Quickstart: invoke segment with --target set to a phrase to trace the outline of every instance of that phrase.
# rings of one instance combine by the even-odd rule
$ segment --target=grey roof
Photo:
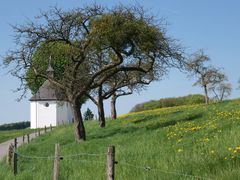
[[[46,80],[43,84],[39,89],[36,94],[31,97],[30,100],[31,101],[51,101],[60,100],[64,100],[64,96],[62,92],[61,94],[57,89],[53,88],[49,81],[50,80]]]

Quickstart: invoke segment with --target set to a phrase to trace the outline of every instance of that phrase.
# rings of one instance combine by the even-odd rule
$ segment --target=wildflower
[[[213,150],[211,150],[210,153],[213,154],[216,152]]]
[[[178,141],[178,143],[182,142],[182,139],[178,139],[177,143]]]
[[[228,148],[229,152],[230,151],[234,150],[232,148]]]
[[[183,149],[178,149],[178,151],[179,153],[183,151]]]
[[[225,157],[224,160],[227,160],[227,157]]]

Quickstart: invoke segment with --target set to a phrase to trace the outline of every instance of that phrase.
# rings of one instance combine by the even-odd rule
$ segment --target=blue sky
[[[56,5],[64,9],[68,9],[81,6],[95,2],[110,7],[120,3],[129,5],[136,4],[144,6],[147,10],[158,18],[164,18],[168,21],[167,31],[167,35],[179,40],[186,49],[186,52],[191,53],[199,49],[204,49],[207,54],[211,57],[212,65],[223,68],[233,86],[233,92],[231,98],[238,98],[240,95],[240,90],[237,89],[238,85],[237,83],[240,76],[240,25],[239,23],[240,13],[239,9],[240,5],[240,1],[236,0],[232,0],[228,1],[224,0],[203,0],[199,1],[187,0],[157,0],[127,1],[103,0],[99,1],[75,0],[20,0],[9,0],[1,2],[0,11],[0,56],[4,55],[9,48],[14,48],[13,36],[14,34],[10,24],[21,24],[25,22],[27,18],[31,19],[38,14],[40,10],[47,10],[52,6]],[[139,94],[120,98],[117,104],[119,114],[126,113],[136,104],[144,101],[166,97],[179,96],[196,93],[202,93],[202,89],[198,87],[192,87],[194,80],[189,80],[185,75],[173,69],[162,81],[153,83],[144,91]],[[7,74],[7,69],[1,69],[0,70],[0,124],[12,122],[29,120],[30,109],[29,104],[30,92],[26,99],[19,102],[15,102],[19,94],[11,91],[17,88],[19,84],[18,80]],[[105,102],[106,115],[110,115],[109,105],[109,101]],[[84,108],[89,107],[96,112],[96,109],[92,103],[87,103]]]

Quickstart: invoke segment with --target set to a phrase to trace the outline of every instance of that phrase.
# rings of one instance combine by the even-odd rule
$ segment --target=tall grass
[[[106,155],[107,147],[111,145],[116,145],[116,162],[116,179],[127,180],[146,180],[167,179],[171,180],[186,179],[238,179],[240,176],[240,132],[240,100],[219,103],[207,105],[194,105],[154,110],[130,114],[123,116],[116,120],[107,121],[107,127],[103,129],[98,128],[97,122],[93,121],[86,122],[87,136],[87,142],[75,143],[72,126],[62,127],[58,127],[53,131],[33,140],[29,145],[22,146],[18,150],[19,154],[30,156],[45,157],[54,155],[54,143],[60,143],[62,159],[61,163],[60,176],[61,180],[70,179],[98,180],[106,179]],[[36,179],[44,180],[52,178],[53,160],[52,158],[47,159],[43,158],[30,159],[19,157],[19,172],[15,179],[27,180]],[[2,162],[0,165],[0,179],[14,179],[10,168]],[[95,156],[82,155],[84,156],[70,156],[70,155],[82,153],[99,154]]]

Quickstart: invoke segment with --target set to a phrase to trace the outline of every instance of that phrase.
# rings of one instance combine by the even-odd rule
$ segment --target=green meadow
[[[0,143],[1,143],[14,138],[25,135],[34,131],[28,128],[27,129],[17,130],[16,130],[0,131]]]
[[[60,163],[60,180],[75,180],[79,179],[90,180],[102,180],[106,179],[106,157],[107,147],[113,145],[116,147],[116,162],[115,177],[119,180],[155,180],[162,179],[166,180],[193,179],[209,179],[224,180],[239,179],[240,175],[240,100],[233,100],[219,103],[204,104],[166,108],[152,110],[128,114],[121,116],[116,120],[108,120],[106,128],[100,129],[96,121],[91,121],[85,122],[87,134],[87,141],[80,143],[74,142],[73,125],[57,127],[53,131],[43,135],[33,140],[30,144],[22,146],[18,150],[19,155],[18,164],[18,174],[14,178],[11,168],[3,162],[0,165],[0,179],[9,180],[15,179],[20,180],[47,180],[52,178],[53,166],[54,147],[55,143],[60,143],[60,149],[63,159]]]

